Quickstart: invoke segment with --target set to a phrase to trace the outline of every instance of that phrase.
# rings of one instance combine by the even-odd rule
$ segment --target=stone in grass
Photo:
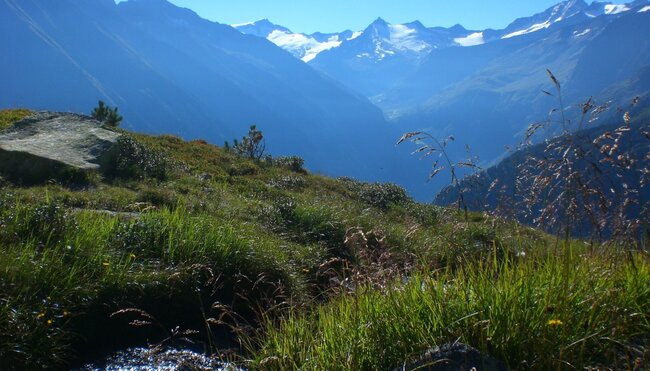
[[[472,370],[481,371],[509,371],[508,367],[502,362],[488,355],[482,353],[476,349],[461,343],[456,343],[452,344],[446,344],[439,347],[431,348],[418,358],[408,361],[392,371],[409,371],[413,370],[424,371],[468,371]]]
[[[121,134],[107,129],[99,122],[87,116],[69,113],[49,112],[38,112],[18,122],[8,129],[0,132],[0,174],[12,180],[27,183],[39,182],[82,174],[89,170],[98,170],[104,167],[109,160],[112,150]]]

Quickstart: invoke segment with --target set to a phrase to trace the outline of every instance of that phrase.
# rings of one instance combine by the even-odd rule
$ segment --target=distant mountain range
[[[428,201],[444,186],[444,179],[424,183],[430,164],[408,156],[411,149],[393,146],[401,133],[424,129],[439,137],[455,134],[458,142],[469,145],[489,166],[504,155],[503,146],[517,143],[529,122],[544,119],[558,102],[540,91],[553,89],[545,69],[550,68],[561,81],[568,115],[576,104],[590,96],[616,104],[650,91],[650,15],[650,1],[640,0],[628,4],[590,3],[579,0],[564,1],[536,15],[516,20],[503,30],[468,30],[461,26],[430,28],[417,21],[395,25],[379,18],[363,30],[334,33],[299,34],[265,20],[233,27],[202,19],[190,10],[177,7],[164,0],[130,0],[117,4],[112,0],[0,0],[0,106],[87,112],[101,99],[120,108],[128,128],[151,132],[179,134],[187,138],[200,137],[219,144],[244,134],[250,124],[255,124],[264,132],[270,152],[303,156],[310,170],[371,180],[392,181],[403,185],[417,198]],[[449,149],[453,156],[465,155],[463,144]]]
[[[484,167],[493,164],[506,154],[504,147],[517,144],[528,123],[546,119],[550,111],[558,106],[557,99],[543,94],[543,90],[555,92],[545,69],[551,69],[561,82],[563,97],[569,113],[581,102],[592,96],[599,101],[612,101],[612,105],[622,104],[634,96],[650,93],[650,40],[644,36],[650,34],[650,2],[643,0],[622,4],[595,2],[589,4],[582,0],[562,1],[538,14],[516,20],[502,30],[468,30],[459,25],[450,28],[426,27],[419,22],[397,25],[378,19],[351,40],[344,40],[309,58],[308,64],[349,87],[362,93],[383,110],[387,119],[404,132],[426,130],[441,138],[454,134],[459,143],[450,149],[455,157],[465,156],[465,144],[481,157]],[[448,181],[442,178],[432,180],[430,195],[434,193]],[[420,191],[425,189],[406,180],[410,188]],[[420,165],[423,180],[426,176],[426,164]],[[275,28],[267,21],[268,30]],[[277,44],[289,51],[289,46]]]
[[[398,126],[406,128],[428,128],[441,136],[454,134],[462,143],[470,145],[488,164],[504,154],[503,146],[516,144],[522,139],[521,135],[529,123],[547,119],[550,111],[559,108],[558,100],[542,92],[547,91],[557,95],[546,71],[550,68],[561,83],[563,103],[571,119],[580,104],[592,96],[599,102],[611,101],[612,106],[623,105],[637,95],[642,96],[650,92],[650,40],[642,35],[650,34],[650,12],[645,4],[621,13],[593,16],[589,13],[572,11],[570,6],[581,8],[580,2],[564,3],[563,14],[576,14],[546,28],[519,36],[501,39],[477,46],[465,48],[449,48],[433,51],[418,67],[417,71],[401,81],[388,91],[373,99]]]
[[[558,4],[539,14],[515,20],[503,30],[467,30],[459,24],[449,28],[439,27],[426,27],[419,21],[403,24],[391,24],[380,18],[376,20],[365,29],[355,32],[348,30],[338,33],[324,34],[320,33],[308,34],[295,33],[285,27],[273,24],[268,19],[232,26],[243,33],[265,38],[311,65],[369,97],[384,93],[405,77],[411,75],[423,59],[433,51],[458,46],[470,47],[529,34],[574,21],[573,17],[582,18],[594,18],[602,16],[613,16],[635,11],[647,11],[648,0],[639,0],[626,4],[616,4],[601,2],[595,2],[589,5],[582,0],[570,0]]]

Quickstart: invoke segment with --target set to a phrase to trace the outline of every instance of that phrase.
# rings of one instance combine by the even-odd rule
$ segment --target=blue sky
[[[205,18],[222,23],[231,24],[243,23],[265,18],[291,29],[295,32],[311,33],[316,31],[327,32],[334,32],[346,29],[361,30],[379,16],[391,23],[404,23],[418,19],[427,26],[449,26],[459,23],[469,29],[502,28],[516,18],[531,15],[552,6],[561,0],[320,0],[316,1],[310,0],[170,0],[176,5],[192,9]],[[614,4],[626,2],[613,0]]]

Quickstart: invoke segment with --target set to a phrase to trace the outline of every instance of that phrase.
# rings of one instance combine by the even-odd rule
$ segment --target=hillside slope
[[[633,108],[630,123],[624,124],[622,111],[609,115],[604,124],[582,130],[544,142],[524,147],[511,154],[496,165],[462,180],[458,187],[446,187],[436,197],[434,203],[441,205],[457,204],[461,189],[466,205],[473,210],[487,210],[531,225],[535,224],[550,230],[555,230],[566,222],[558,217],[564,213],[567,194],[571,196],[576,208],[585,209],[586,216],[571,223],[575,234],[589,235],[596,230],[602,235],[611,236],[624,227],[628,232],[639,227],[642,235],[649,222],[650,192],[648,185],[648,170],[650,166],[650,111],[646,103]],[[639,224],[622,226],[616,218],[622,215],[629,220],[640,220]],[[549,212],[548,205],[558,205],[557,211]]]
[[[0,174],[0,363],[7,370],[46,369],[107,368],[107,355],[122,349],[118,363],[142,367],[164,360],[164,366],[214,368],[226,362],[252,370],[348,369],[353,370],[392,369],[417,358],[433,344],[465,343],[501,360],[514,369],[533,364],[547,370],[569,363],[578,367],[647,364],[650,264],[646,253],[632,253],[618,245],[587,246],[581,241],[567,241],[563,246],[574,254],[558,254],[557,240],[535,230],[472,212],[467,221],[456,210],[415,203],[397,185],[364,183],[348,178],[334,179],[306,172],[299,158],[278,158],[252,161],[201,140],[187,142],[171,135],[149,136],[116,129],[122,134],[107,171],[88,170],[83,177],[54,177],[30,184],[12,181]],[[30,111],[0,111],[0,126],[11,128]],[[579,339],[584,340],[586,352],[563,352]],[[200,353],[203,357],[181,357],[190,350]]]
[[[294,153],[305,157],[313,170],[337,174],[351,174],[365,178],[380,178],[381,154],[370,150],[370,143],[393,142],[381,112],[364,98],[317,72],[266,40],[241,34],[230,27],[202,19],[189,10],[179,8],[163,0],[134,0],[116,5],[112,0],[64,0],[54,3],[42,0],[1,0],[0,5],[0,77],[3,82],[0,98],[2,105],[38,107],[64,111],[87,112],[101,99],[120,109],[126,119],[125,126],[149,132],[178,134],[187,138],[202,137],[217,143],[243,135],[250,124],[256,124],[266,133],[269,150],[275,154]],[[366,135],[370,140],[359,143],[351,137]]]

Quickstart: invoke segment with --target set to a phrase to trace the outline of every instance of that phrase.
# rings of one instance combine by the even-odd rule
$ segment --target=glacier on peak
[[[461,46],[466,47],[481,45],[485,43],[484,36],[483,32],[474,32],[464,37],[456,38],[454,39],[454,43],[455,42]]]

